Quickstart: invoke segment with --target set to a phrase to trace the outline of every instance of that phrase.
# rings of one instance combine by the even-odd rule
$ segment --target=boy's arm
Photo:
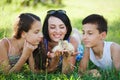
[[[88,66],[90,53],[89,50],[89,48],[85,48],[83,57],[80,62],[79,67],[78,71],[79,70],[78,72],[81,73],[85,72]]]
[[[120,56],[120,45],[116,44],[118,43],[113,43],[111,47],[111,56],[113,60],[113,64],[115,68],[117,71],[120,70],[120,58],[119,60]]]

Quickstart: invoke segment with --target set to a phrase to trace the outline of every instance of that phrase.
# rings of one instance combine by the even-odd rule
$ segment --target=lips
[[[54,38],[61,38],[61,34],[57,35],[56,34],[52,36],[56,37]]]
[[[82,42],[86,45],[89,44],[89,41],[84,41]]]

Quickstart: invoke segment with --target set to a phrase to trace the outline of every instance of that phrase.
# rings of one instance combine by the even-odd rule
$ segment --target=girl
[[[29,62],[31,68],[32,68],[31,65],[35,65],[33,64],[31,64],[32,51],[37,48],[37,46],[41,40],[42,35],[40,31],[41,29],[41,25],[40,18],[37,16],[31,13],[24,13],[20,14],[17,20],[14,25],[14,33],[13,37],[9,38],[3,38],[0,42],[0,70],[1,68],[4,72],[8,73],[9,72],[15,72],[20,71],[21,68],[26,61],[28,58],[29,60]]]

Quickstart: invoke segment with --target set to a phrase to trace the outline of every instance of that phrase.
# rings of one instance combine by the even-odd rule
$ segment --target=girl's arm
[[[111,47],[111,55],[113,60],[113,64],[114,66],[117,71],[120,70],[120,58],[119,60],[120,56],[120,45],[116,44],[118,43],[113,43]]]
[[[8,53],[7,55],[8,51],[8,46],[7,41],[5,41],[4,39],[0,41],[0,70],[1,68],[3,72],[8,73],[8,72],[11,67],[9,64]]]
[[[36,70],[35,67],[35,62],[33,56],[33,54],[31,54],[29,58],[29,66],[31,71],[35,73],[38,73],[39,71],[40,70]]]
[[[21,57],[20,58],[16,64],[15,63],[14,67],[11,68],[9,72],[13,72],[20,71],[20,70],[26,61],[30,56],[32,54],[33,50],[37,48],[37,46],[34,46],[27,42],[25,42],[24,46]]]

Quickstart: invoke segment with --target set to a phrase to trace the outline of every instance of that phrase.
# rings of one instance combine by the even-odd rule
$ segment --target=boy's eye
[[[82,34],[85,34],[83,31]]]
[[[94,33],[90,32],[87,34],[91,35]]]

